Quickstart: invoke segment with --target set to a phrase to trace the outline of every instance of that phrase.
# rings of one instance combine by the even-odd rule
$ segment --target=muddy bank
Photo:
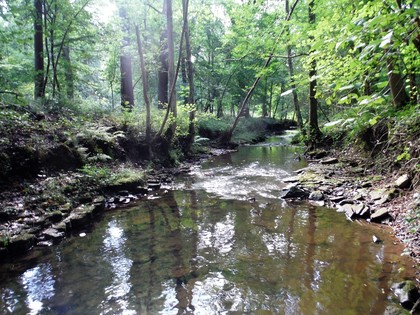
[[[420,283],[420,234],[418,216],[420,205],[420,196],[418,188],[415,189],[411,178],[408,174],[390,174],[386,176],[376,174],[371,170],[353,160],[347,160],[330,156],[326,154],[308,156],[310,164],[306,168],[296,171],[296,175],[283,181],[290,184],[283,193],[283,199],[306,199],[315,204],[334,208],[345,215],[350,220],[364,220],[373,224],[384,224],[392,228],[392,232],[405,246],[404,254],[410,256],[417,267],[416,279]],[[374,242],[380,242],[380,239],[373,239]]]

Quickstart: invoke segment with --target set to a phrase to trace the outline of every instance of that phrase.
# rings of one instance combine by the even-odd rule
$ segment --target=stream
[[[177,177],[173,185],[128,208],[110,211],[85,234],[78,233],[55,246],[36,249],[26,256],[0,267],[0,314],[281,314],[383,314],[388,307],[400,307],[393,297],[390,288],[392,284],[414,276],[411,262],[401,255],[402,248],[385,227],[347,221],[344,214],[325,207],[319,207],[305,202],[287,203],[280,198],[283,178],[291,176],[293,171],[305,166],[306,162],[298,158],[301,148],[289,145],[290,133],[274,137],[261,144],[241,147],[238,152],[225,154],[211,159],[184,175]],[[371,238],[377,235],[383,242],[375,244]]]

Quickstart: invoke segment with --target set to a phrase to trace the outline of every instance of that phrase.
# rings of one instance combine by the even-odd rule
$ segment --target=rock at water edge
[[[319,201],[323,200],[324,198],[324,196],[322,192],[320,191],[312,191],[314,192],[310,193],[309,198],[310,200]]]
[[[411,310],[417,301],[419,298],[420,300],[420,294],[418,289],[413,281],[407,280],[400,283],[394,284],[392,288],[400,303],[404,308]]]
[[[308,192],[302,189],[295,186],[293,186],[282,195],[281,198],[285,199],[296,198],[308,198],[309,194]]]
[[[386,208],[380,208],[377,210],[372,214],[370,218],[372,222],[376,222],[380,223],[386,220],[391,218],[391,216],[388,209]]]
[[[395,181],[395,187],[403,189],[404,188],[409,188],[411,185],[411,177],[407,174],[405,174],[401,176]]]

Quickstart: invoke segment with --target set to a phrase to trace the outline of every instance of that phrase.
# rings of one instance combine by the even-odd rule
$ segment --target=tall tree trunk
[[[162,32],[160,39],[161,47],[159,57],[159,61],[160,63],[158,73],[158,108],[162,109],[168,105],[169,98],[168,95],[168,87],[169,83],[168,78],[168,54],[167,35],[167,31]],[[164,5],[164,12],[166,12],[166,2]]]
[[[168,73],[169,85],[172,87],[176,81],[175,72],[174,40],[173,35],[173,21],[172,4],[172,0],[166,0],[166,9],[167,29],[168,51]],[[170,103],[168,105],[174,118],[178,117],[177,116],[176,100],[176,96],[175,89],[171,88],[169,100]],[[172,133],[170,137],[171,139],[175,133],[176,127],[176,121],[175,118],[170,127]]]
[[[147,93],[147,74],[145,66],[144,57],[141,39],[138,25],[136,25],[136,31],[137,45],[140,62],[140,66],[142,79],[143,95],[145,103],[146,111],[146,141],[149,147],[149,158],[151,154],[151,147],[150,149],[151,141],[151,121],[150,104]]]
[[[287,57],[288,67],[291,84],[293,101],[295,114],[297,118],[297,120],[298,126],[300,130],[303,130],[303,121],[300,109],[300,107],[296,90],[296,86],[294,78],[294,68],[292,56],[292,50],[289,44],[287,47]],[[289,4],[289,0],[285,0],[285,7],[286,15],[288,15],[290,11]],[[288,36],[290,32],[288,26],[287,29]]]
[[[272,116],[272,111],[273,95],[273,88],[274,84],[272,81],[270,84],[270,93],[269,97],[268,112],[268,117],[271,118]]]
[[[403,107],[409,103],[410,99],[408,95],[405,90],[403,77],[395,69],[394,61],[390,58],[388,58],[387,63],[388,77],[388,81],[391,91],[393,101],[395,108],[399,109]]]
[[[134,96],[132,80],[132,59],[128,49],[130,43],[129,36],[129,23],[126,10],[123,6],[119,11],[119,14],[122,20],[122,28],[125,35],[121,47],[120,63],[121,81],[121,103],[122,107],[131,110],[134,105]]]
[[[313,56],[310,64],[309,77],[310,82],[309,83],[309,146],[315,148],[320,138],[321,133],[318,124],[318,112],[317,114],[318,106],[318,102],[316,98],[316,92],[317,82],[316,78],[317,72],[316,68],[317,66],[315,58]],[[309,24],[315,24],[315,15],[313,11],[314,7],[314,0],[310,0],[308,7]]]
[[[34,0],[35,13],[34,20],[34,68],[35,72],[34,85],[34,98],[42,98],[44,95],[44,58],[43,43],[43,39],[42,4],[42,0]]]
[[[63,47],[63,58],[65,63],[64,64],[65,75],[66,83],[66,88],[67,98],[71,100],[74,98],[74,78],[70,55],[70,49],[67,45]]]
[[[182,54],[184,37],[185,31],[185,25],[183,25],[179,44],[179,51],[177,64],[174,75],[174,80],[171,85],[170,87],[169,98],[169,104],[171,104],[171,102],[172,98],[176,96],[175,95],[176,83],[180,67]],[[161,137],[167,121],[171,110],[171,106],[168,106],[166,112],[165,116],[163,120],[160,128],[152,140],[152,142],[154,142]],[[167,130],[171,131],[172,129],[170,128]],[[172,139],[166,139],[170,141]]]
[[[267,102],[268,84],[268,79],[266,78],[264,86],[264,92],[262,106],[262,117],[267,117],[268,115]]]
[[[194,123],[195,118],[195,91],[193,75],[193,68],[191,48],[189,28],[188,17],[188,10],[189,0],[183,0],[182,5],[183,3],[183,16],[185,32],[185,38],[186,60],[187,75],[189,87],[188,102],[189,106],[194,106],[191,110],[189,114],[189,132],[188,130],[189,139],[188,144],[189,146],[188,151],[194,141],[195,133],[195,127]]]
[[[121,83],[121,104],[123,108],[131,109],[134,105],[134,97],[132,81],[132,70],[131,57],[128,53],[124,53],[120,57],[120,61]]]
[[[290,79],[291,83],[290,87],[294,90],[292,92],[292,96],[294,107],[294,109],[296,116],[299,129],[303,130],[303,121],[301,113],[300,106],[296,89],[296,86],[294,78],[294,71],[293,60],[291,56],[291,49],[289,46],[287,49],[287,56],[289,72]]]

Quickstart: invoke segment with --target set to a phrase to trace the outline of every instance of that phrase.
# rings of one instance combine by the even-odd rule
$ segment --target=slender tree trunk
[[[52,97],[55,98],[56,94],[56,88],[58,83],[57,70],[55,60],[55,32],[54,28],[55,27],[50,27],[50,57],[52,68]],[[55,3],[54,6],[54,11],[51,13],[53,17],[53,20],[51,21],[51,25],[54,26],[55,24],[57,9],[57,3]]]
[[[405,90],[404,81],[400,73],[398,73],[395,69],[394,63],[392,59],[388,57],[387,64],[388,76],[388,80],[391,91],[392,96],[394,105],[398,110],[408,104],[410,99]]]
[[[150,103],[147,94],[147,74],[145,66],[144,57],[141,39],[138,25],[136,25],[136,31],[137,45],[140,62],[140,66],[142,79],[143,95],[145,103],[146,111],[146,141],[149,147],[149,157],[151,152],[150,148],[151,140],[151,122]]]
[[[162,109],[168,105],[169,98],[168,97],[168,87],[169,83],[168,78],[168,54],[167,35],[167,31],[162,32],[160,39],[161,47],[159,58],[160,64],[158,72],[158,108]],[[164,12],[166,12],[166,4],[163,6],[165,7]]]
[[[318,112],[317,114],[318,106],[318,102],[316,98],[316,92],[317,82],[316,78],[317,72],[316,68],[317,66],[315,58],[313,56],[310,64],[309,77],[310,82],[309,83],[309,146],[315,148],[320,138],[321,133],[318,124]],[[308,7],[309,24],[315,24],[315,15],[313,11],[314,7],[314,0],[310,0]]]
[[[129,36],[129,24],[126,9],[120,7],[119,14],[122,20],[122,27],[125,34],[121,48],[120,62],[121,82],[121,103],[122,107],[131,110],[134,105],[134,96],[132,78],[132,59],[128,49],[130,43]]]
[[[268,115],[267,102],[268,84],[268,79],[266,78],[264,86],[264,92],[262,106],[262,117],[267,117]]]
[[[121,104],[123,108],[131,109],[134,105],[134,97],[132,81],[132,73],[131,56],[124,52],[120,57],[120,61],[121,83]]]
[[[268,108],[268,114],[271,119],[272,116],[272,111],[273,95],[273,88],[274,84],[272,81],[270,84],[270,92]]]
[[[174,77],[174,81],[173,81],[169,91],[169,104],[171,103],[171,99],[175,96],[176,83],[180,67],[182,54],[181,53],[183,49],[183,42],[185,31],[185,27],[183,24],[179,45],[179,52],[177,64],[175,71]],[[154,142],[159,138],[160,138],[167,122],[171,108],[168,106],[166,113],[160,128],[159,130],[154,137],[152,141],[153,142]],[[170,140],[172,139],[167,139]]]
[[[70,55],[70,49],[66,44],[63,49],[63,58],[65,62],[64,65],[66,84],[66,91],[68,99],[72,100],[74,97],[74,78]]]
[[[172,0],[166,0],[166,8],[167,28],[168,50],[168,73],[169,85],[172,87],[176,81],[175,70],[175,63],[173,29],[173,21],[172,4]],[[171,110],[173,117],[176,118],[177,116],[176,99],[176,95],[175,91],[170,90],[174,94],[170,96],[169,102],[169,106]],[[175,118],[170,127],[172,132],[172,137],[175,133],[176,127],[176,123]]]
[[[303,130],[303,121],[301,113],[300,106],[296,89],[296,86],[294,78],[294,71],[293,60],[291,57],[291,50],[289,46],[287,50],[288,62],[289,74],[291,82],[291,88],[293,89],[292,94],[293,101],[294,107],[295,112],[299,129]]]
[[[193,68],[191,48],[189,28],[188,17],[188,12],[189,0],[183,0],[182,5],[183,3],[183,15],[185,34],[184,33],[185,38],[186,60],[186,66],[188,82],[189,86],[188,103],[190,106],[194,106],[191,110],[189,114],[189,129],[188,133],[189,137],[188,146],[189,146],[188,151],[194,141],[195,133],[195,121],[194,123],[195,118],[195,90],[193,74]]]
[[[43,39],[42,6],[42,0],[34,0],[35,13],[34,22],[34,68],[35,72],[34,85],[34,98],[40,98],[44,97],[44,62]]]

